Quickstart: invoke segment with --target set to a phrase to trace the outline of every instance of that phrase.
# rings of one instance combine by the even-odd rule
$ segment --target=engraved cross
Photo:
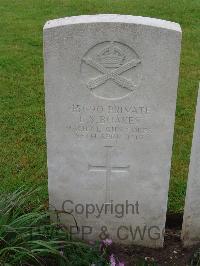
[[[110,196],[111,192],[111,177],[112,173],[119,173],[128,172],[130,167],[129,165],[125,166],[112,166],[111,161],[111,152],[112,146],[105,146],[106,150],[106,164],[104,165],[88,165],[88,170],[92,172],[100,172],[98,171],[106,172],[106,203],[104,204],[110,204],[111,198]]]

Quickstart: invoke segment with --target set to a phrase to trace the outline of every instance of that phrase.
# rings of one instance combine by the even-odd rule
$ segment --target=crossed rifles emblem
[[[134,59],[120,66],[113,70],[110,70],[103,66],[103,65],[96,61],[91,58],[83,58],[83,61],[88,65],[89,65],[99,71],[99,72],[103,74],[95,78],[90,79],[90,80],[87,85],[90,90],[94,89],[99,86],[103,84],[107,81],[109,80],[113,80],[118,85],[131,91],[133,91],[134,87],[135,87],[134,83],[130,80],[120,75],[125,72],[132,68],[137,66],[142,61],[139,59]]]

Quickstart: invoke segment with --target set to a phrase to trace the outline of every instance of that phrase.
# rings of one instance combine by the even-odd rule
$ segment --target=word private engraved
[[[101,171],[106,172],[106,195],[105,204],[110,204],[111,200],[111,177],[112,173],[116,172],[120,173],[124,172],[125,173],[129,172],[130,165],[124,166],[112,166],[111,163],[111,151],[113,147],[111,146],[105,146],[106,150],[106,164],[104,165],[94,165],[94,166],[89,164],[88,166],[88,170],[93,172],[97,172]]]
[[[81,70],[88,88],[95,96],[107,99],[115,100],[126,96],[135,90],[141,77],[141,60],[137,54],[133,49],[126,45],[118,42],[105,42],[96,45],[89,50],[82,59]]]

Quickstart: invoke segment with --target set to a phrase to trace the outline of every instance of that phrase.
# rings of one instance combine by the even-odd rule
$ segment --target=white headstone
[[[184,215],[182,231],[182,238],[185,246],[189,246],[200,242],[200,90],[199,90],[197,102],[195,122],[193,137],[192,147],[190,161],[188,180],[187,191],[186,195]]]
[[[163,246],[163,234],[166,215],[175,112],[178,79],[181,38],[181,30],[179,24],[150,18],[121,15],[93,15],[89,16],[70,17],[54,20],[47,22],[44,27],[44,41],[46,104],[48,163],[49,193],[50,205],[59,210],[63,209],[72,213],[78,224],[79,230],[78,237],[94,239],[112,238],[115,242],[132,243],[145,246],[158,247]],[[62,222],[69,226],[75,224],[72,215],[66,214],[61,216]]]

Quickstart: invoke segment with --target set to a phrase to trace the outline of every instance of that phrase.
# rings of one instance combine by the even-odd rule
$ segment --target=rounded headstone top
[[[46,22],[44,26],[44,30],[61,26],[77,24],[98,23],[125,23],[143,25],[155,27],[162,28],[179,32],[181,32],[181,28],[179,24],[177,23],[159,19],[146,17],[138,16],[127,15],[111,14],[100,14],[96,15],[85,15],[68,17],[51,20]]]

